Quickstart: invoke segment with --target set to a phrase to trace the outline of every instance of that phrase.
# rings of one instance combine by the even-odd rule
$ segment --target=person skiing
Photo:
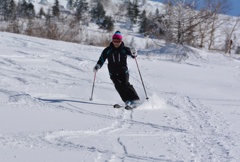
[[[127,63],[127,55],[131,56],[133,58],[137,57],[137,53],[135,49],[125,46],[123,41],[122,40],[122,35],[120,31],[117,31],[113,34],[111,44],[103,50],[99,59],[93,69],[95,73],[102,67],[106,59],[108,60],[108,68],[110,76],[110,78],[114,84],[115,88],[119,94],[121,98],[126,105],[127,106],[133,105],[138,103],[140,98],[139,97],[133,86],[129,83],[129,73]]]

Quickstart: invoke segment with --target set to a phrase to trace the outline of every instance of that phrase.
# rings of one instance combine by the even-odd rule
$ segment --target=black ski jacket
[[[106,59],[108,59],[108,68],[110,75],[120,75],[126,73],[128,73],[127,60],[127,55],[129,55],[133,57],[130,48],[125,46],[123,42],[121,43],[120,47],[116,48],[114,46],[112,42],[111,42],[109,46],[104,49],[97,63],[98,64],[102,67]]]

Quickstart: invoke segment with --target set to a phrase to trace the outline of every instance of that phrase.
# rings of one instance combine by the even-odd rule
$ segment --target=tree
[[[31,18],[29,18],[27,22],[27,27],[25,31],[25,32],[27,35],[32,36],[33,34],[33,22]]]
[[[23,1],[19,1],[18,5],[18,9],[17,14],[19,17],[25,18],[27,15],[27,4],[26,0],[21,0]]]
[[[45,18],[46,14],[47,13],[45,13],[43,8],[41,6],[39,13],[38,14],[39,18],[43,17],[44,16]]]
[[[155,11],[155,16],[153,17],[158,17],[160,13],[158,7]]]
[[[16,14],[17,6],[14,0],[9,0],[11,1],[5,0],[0,0],[0,7],[1,5],[1,4],[5,4],[7,3],[2,3],[5,2],[3,1],[8,2],[7,5],[5,6],[7,10],[4,11],[7,11],[7,14],[4,15],[7,17],[3,18],[7,21],[9,21],[7,29],[8,32],[19,33],[20,33],[18,19],[17,21]]]
[[[125,15],[131,19],[129,20],[133,23],[131,24],[136,24],[137,22],[138,17],[140,12],[139,9],[138,0],[133,0],[133,2],[132,2],[129,0],[126,5],[127,5],[127,15]]]
[[[15,20],[16,18],[16,12],[17,8],[16,4],[14,0],[10,0],[9,9],[9,11],[8,15],[11,20]]]
[[[198,40],[199,42],[198,46],[201,48],[203,48],[207,37],[209,34],[210,23],[211,21],[209,17],[211,17],[211,13],[205,11],[207,10],[203,9],[201,11],[200,9],[200,14],[202,14],[202,17],[205,17],[204,21],[201,21],[203,22],[199,24],[197,28],[198,32],[198,38],[199,36]]]
[[[229,5],[229,1],[227,0],[213,0],[215,1],[209,0],[204,0],[204,5],[207,11],[211,13],[211,16],[208,18],[212,21],[210,21],[209,35],[209,40],[208,49],[211,50],[214,43],[216,30],[219,28],[228,21],[228,20],[224,18],[220,18],[219,15],[220,13],[224,13],[228,10],[230,6]]]
[[[34,5],[32,3],[28,3],[30,4],[27,4],[27,8],[26,13],[27,18],[31,19],[35,17],[35,12]]]
[[[18,33],[16,34],[21,33],[20,28],[20,24],[18,19],[13,19],[15,20],[10,20],[10,22],[9,23],[6,31],[14,33]]]
[[[146,15],[146,11],[144,9],[140,16],[140,24],[139,33],[143,33],[147,34],[149,31],[150,21],[147,17]]]
[[[165,5],[164,9],[165,13],[162,14],[153,20],[153,22],[150,27],[152,29],[154,35],[158,36],[160,32],[161,33],[163,38],[168,42],[171,42],[179,44],[185,44],[193,46],[198,46],[199,35],[199,29],[202,23],[206,22],[206,21],[212,13],[206,12],[202,13],[204,12],[196,11],[198,7],[196,1],[192,0],[191,1],[181,0],[168,0]]]
[[[76,19],[79,21],[84,19],[84,17],[87,13],[89,8],[88,6],[88,2],[85,0],[77,0],[75,5],[76,7]]]
[[[52,15],[58,18],[59,18],[60,12],[59,5],[59,1],[57,0],[55,0],[54,5],[52,8]]]
[[[17,15],[22,18],[34,18],[35,16],[35,12],[34,5],[31,3],[27,3],[26,0],[23,0],[18,3],[17,11]]]
[[[160,36],[168,42],[171,42],[179,44],[185,44],[193,46],[198,46],[202,47],[208,43],[208,49],[211,49],[213,45],[216,38],[216,33],[217,29],[221,27],[225,23],[229,20],[219,17],[219,14],[225,12],[229,6],[228,5],[228,0],[204,0],[204,4],[201,5],[201,7],[196,5],[198,4],[196,0],[166,0],[164,8],[165,13],[159,14],[157,10],[155,16],[151,20],[150,28],[151,32],[151,36],[158,37]]]
[[[194,10],[194,4],[189,4],[182,0],[176,1],[178,0],[168,0],[167,4],[165,6],[165,11],[166,11],[165,15],[160,17],[161,18],[156,20],[160,21],[157,23],[159,24],[160,22],[161,30],[163,30],[165,34],[165,39],[169,42],[173,42],[179,44],[183,44],[189,42],[190,37],[192,37],[192,33],[193,34],[196,21],[192,20],[197,18],[196,12]]]
[[[0,0],[0,15],[3,15],[3,5],[6,0]]]
[[[7,21],[8,19],[8,9],[9,11],[8,5],[8,1],[6,0],[1,0],[0,3],[1,3],[0,6],[1,15],[3,16],[4,21]]]
[[[98,25],[100,24],[100,26],[103,22],[105,18],[105,13],[106,13],[102,4],[100,1],[98,1],[96,6],[92,8],[91,13],[93,21],[97,21],[96,22]]]
[[[6,21],[14,19],[16,19],[16,5],[14,1],[15,0],[0,0],[0,15],[4,16],[3,17],[3,20]]]
[[[234,23],[232,28],[228,28],[224,30],[226,30],[225,32],[226,36],[225,49],[225,54],[229,53],[230,55],[231,53],[231,49],[233,45],[233,40],[232,36],[233,38],[233,33],[235,32],[238,27],[239,29],[240,17],[237,17]]]
[[[46,16],[45,24],[46,32],[46,38],[53,39],[57,40],[59,36],[58,31],[58,29],[56,24],[53,20],[52,22],[52,17],[50,13],[50,10],[48,10],[48,12]]]
[[[100,28],[104,29],[110,32],[111,31],[113,31],[114,27],[114,21],[113,21],[111,16],[105,16],[105,18],[102,24],[100,24]]]
[[[68,0],[67,7],[67,9],[72,10],[73,10],[74,6],[74,0]]]

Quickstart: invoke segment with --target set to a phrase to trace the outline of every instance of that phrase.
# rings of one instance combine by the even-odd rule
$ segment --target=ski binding
[[[116,108],[121,108],[124,107],[118,104],[114,104],[113,107]]]
[[[125,108],[127,110],[131,110],[137,107],[138,106],[134,105],[130,106],[131,105],[123,106],[118,104],[114,104],[113,107],[116,108]]]

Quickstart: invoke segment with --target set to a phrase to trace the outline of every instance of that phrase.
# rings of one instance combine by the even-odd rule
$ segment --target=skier
[[[114,84],[115,87],[121,98],[126,105],[127,106],[138,104],[139,100],[139,97],[134,88],[129,82],[129,73],[127,65],[127,55],[129,55],[133,58],[137,57],[137,53],[135,49],[133,48],[127,47],[125,46],[123,41],[122,40],[122,36],[120,31],[116,31],[112,37],[112,40],[109,46],[104,49],[96,65],[94,66],[93,71],[96,73],[103,65],[106,59],[108,59],[108,68],[110,76],[111,79]]]

